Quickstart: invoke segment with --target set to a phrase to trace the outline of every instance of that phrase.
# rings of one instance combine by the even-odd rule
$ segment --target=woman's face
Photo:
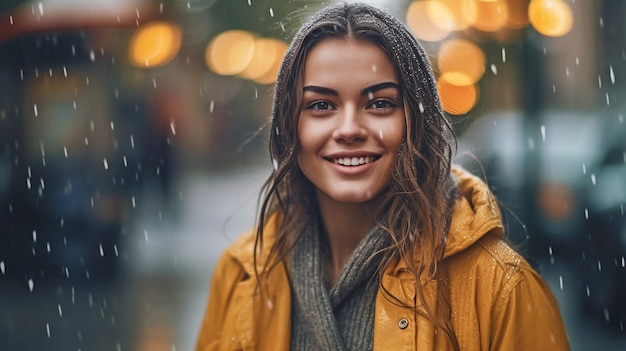
[[[326,39],[314,46],[305,60],[303,83],[303,104],[298,123],[298,137],[301,145],[298,155],[298,162],[302,171],[315,187],[319,199],[345,203],[363,203],[380,195],[388,186],[397,157],[397,151],[403,140],[405,129],[403,103],[394,66],[383,50],[370,42],[341,39]]]

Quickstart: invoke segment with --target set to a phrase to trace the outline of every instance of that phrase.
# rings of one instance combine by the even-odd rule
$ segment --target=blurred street
[[[225,246],[253,224],[257,193],[267,172],[258,168],[236,172],[190,177],[178,181],[178,199],[170,201],[178,206],[170,212],[162,212],[163,204],[148,193],[140,202],[142,214],[120,250],[121,276],[116,280],[71,284],[33,281],[32,289],[28,284],[0,287],[0,339],[5,351],[40,350],[116,350],[157,351],[192,350],[205,305],[211,273],[216,259]],[[626,334],[622,331],[610,332],[600,327],[601,323],[581,319],[578,302],[569,294],[577,284],[576,273],[566,263],[555,260],[554,264],[546,265],[542,272],[559,302],[571,340],[572,350],[624,350],[626,346]]]

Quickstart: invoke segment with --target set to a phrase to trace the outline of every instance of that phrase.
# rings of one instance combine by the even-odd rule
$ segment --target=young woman
[[[431,68],[420,45],[400,22],[377,9],[358,3],[327,8],[312,17],[296,34],[282,64],[276,86],[269,150],[276,169],[265,184],[257,228],[244,236],[226,250],[215,269],[206,312],[195,350],[567,350],[569,345],[558,307],[547,285],[526,261],[502,240],[503,228],[497,203],[483,182],[460,168],[451,167],[453,134],[442,112]]]

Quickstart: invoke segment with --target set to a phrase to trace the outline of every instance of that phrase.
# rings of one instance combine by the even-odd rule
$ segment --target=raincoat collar
[[[500,211],[495,198],[485,183],[481,179],[460,167],[456,166],[452,168],[452,174],[457,183],[457,189],[461,195],[455,202],[453,206],[452,218],[447,239],[446,247],[444,253],[445,259],[466,249],[488,233],[492,233],[502,237],[504,231]],[[247,274],[255,275],[253,256],[255,235],[245,235],[239,239],[239,245],[232,245],[229,250],[233,256],[238,258]],[[257,262],[257,271],[261,272],[270,250],[275,241],[275,237],[283,218],[282,214],[276,213],[268,217],[265,233],[270,234],[264,236],[262,253],[264,254]],[[397,273],[407,267],[404,262],[398,262],[393,271]]]

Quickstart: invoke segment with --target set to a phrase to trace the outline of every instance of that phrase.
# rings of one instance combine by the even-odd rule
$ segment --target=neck
[[[354,251],[363,238],[367,235],[375,223],[375,212],[379,202],[378,198],[365,203],[339,203],[329,198],[324,194],[317,193],[317,197],[321,220],[322,225],[328,239],[330,253],[329,262],[325,262],[326,268],[331,285],[333,285],[342,269],[344,268]]]

